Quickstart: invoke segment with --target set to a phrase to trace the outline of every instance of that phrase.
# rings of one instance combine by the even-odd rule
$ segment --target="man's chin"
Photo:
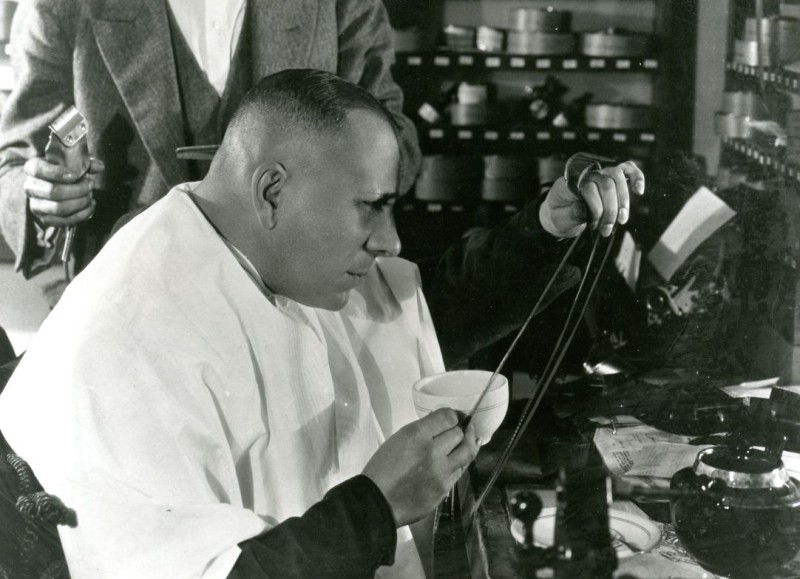
[[[348,303],[350,295],[350,291],[347,291],[319,300],[319,303],[314,304],[313,307],[314,307],[331,311],[338,311],[344,308]]]

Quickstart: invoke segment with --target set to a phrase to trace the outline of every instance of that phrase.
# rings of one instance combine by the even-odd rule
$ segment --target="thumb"
[[[90,164],[89,168],[88,173],[93,175],[101,172],[105,170],[105,166],[104,162],[99,159],[92,157],[90,160]]]

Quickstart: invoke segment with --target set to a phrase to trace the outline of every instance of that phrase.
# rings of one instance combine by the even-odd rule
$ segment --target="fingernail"
[[[611,234],[613,227],[612,225],[604,225],[601,230],[601,235],[605,237],[609,236]]]
[[[75,179],[75,175],[71,172],[64,172],[63,175],[64,178],[69,180],[73,180]]]
[[[637,194],[641,195],[643,194],[645,189],[645,185],[643,181],[637,181],[635,188]]]
[[[619,210],[618,219],[619,223],[622,224],[626,223],[629,217],[629,213],[627,208],[622,208]]]
[[[593,231],[598,229],[599,223],[599,221],[595,221],[591,223],[591,228]]]

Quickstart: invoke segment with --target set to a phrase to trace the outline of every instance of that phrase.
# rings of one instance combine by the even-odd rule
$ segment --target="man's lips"
[[[359,278],[364,277],[368,274],[372,267],[372,263],[365,267],[360,267],[353,270],[348,270],[347,273],[352,276],[359,277]]]

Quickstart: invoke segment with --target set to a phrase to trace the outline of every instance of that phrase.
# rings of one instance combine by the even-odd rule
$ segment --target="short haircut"
[[[343,127],[347,114],[354,110],[370,111],[386,121],[397,136],[398,126],[391,113],[374,97],[364,89],[331,73],[312,69],[289,69],[265,77],[246,93],[229,125],[234,130],[253,130],[259,124],[257,119],[262,119],[274,128],[293,131],[305,129],[315,132],[335,133]]]

